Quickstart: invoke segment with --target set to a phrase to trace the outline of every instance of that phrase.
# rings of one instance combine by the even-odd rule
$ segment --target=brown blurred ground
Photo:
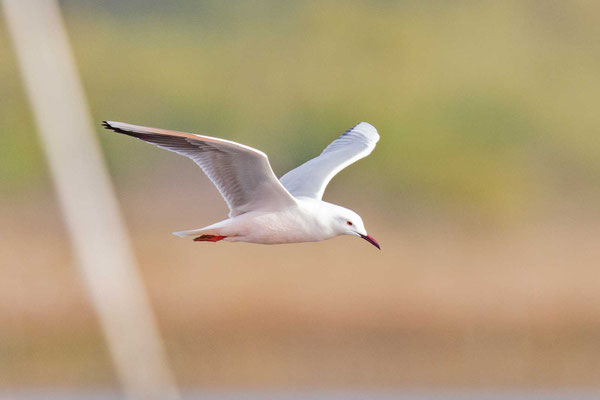
[[[223,243],[199,244],[173,237],[169,231],[200,226],[227,212],[215,191],[189,190],[189,196],[172,195],[172,182],[153,188],[120,191],[135,246],[178,380],[184,385],[227,386],[326,386],[469,385],[473,386],[534,385],[548,386],[597,385],[600,380],[600,279],[598,273],[600,221],[565,222],[558,219],[534,225],[486,229],[446,222],[428,226],[407,219],[398,225],[386,219],[386,210],[369,209],[364,200],[348,200],[362,215],[370,232],[382,242],[382,252],[354,238],[341,238],[319,243],[273,246]],[[55,204],[46,192],[19,202],[4,202],[0,208],[2,247],[0,278],[0,386],[28,385],[113,385],[115,381],[95,318],[76,272]]]

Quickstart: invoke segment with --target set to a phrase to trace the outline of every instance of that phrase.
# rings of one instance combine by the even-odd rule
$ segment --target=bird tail
[[[198,229],[182,231],[173,232],[173,235],[184,238],[186,237],[193,236],[197,236],[202,234],[206,234],[205,229],[203,228],[199,228],[201,229]]]
[[[223,234],[222,229],[224,221],[222,221],[206,227],[191,230],[187,230],[183,231],[173,232],[173,234],[179,237],[186,238],[184,237],[207,235],[211,235],[222,236]]]

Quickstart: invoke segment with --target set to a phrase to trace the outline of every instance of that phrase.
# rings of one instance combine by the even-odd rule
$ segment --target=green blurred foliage
[[[342,191],[367,187],[382,204],[498,218],[521,217],[549,201],[586,199],[599,194],[600,150],[598,135],[600,124],[600,3],[580,1],[296,1],[161,2],[157,1],[68,1],[62,1],[66,22],[95,119],[107,119],[209,134],[242,142],[266,151],[278,175],[318,153],[325,145],[350,126],[364,120],[376,125],[383,139],[373,155],[334,181],[333,186]],[[0,29],[0,131],[0,178],[5,193],[29,190],[40,183],[44,165],[4,25]],[[118,182],[156,171],[173,160],[171,155],[133,141],[99,133],[100,138]]]

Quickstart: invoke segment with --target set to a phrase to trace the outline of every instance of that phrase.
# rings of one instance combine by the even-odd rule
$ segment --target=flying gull
[[[190,158],[199,166],[215,185],[230,208],[229,218],[206,227],[173,233],[181,237],[194,237],[195,241],[237,241],[266,244],[273,244],[318,241],[341,235],[359,236],[380,249],[378,242],[366,232],[361,217],[355,212],[337,205],[322,201],[324,190],[331,179],[344,168],[371,153],[379,139],[378,131],[370,123],[362,122],[347,131],[334,141],[318,156],[290,171],[278,180],[273,171],[265,153],[251,147],[228,140],[200,135],[140,126],[119,122],[103,121],[103,126],[116,132],[131,136]]]

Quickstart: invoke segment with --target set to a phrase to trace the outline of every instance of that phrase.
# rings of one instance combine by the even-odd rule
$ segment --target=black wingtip
[[[102,121],[102,126],[106,129],[111,130],[115,132],[128,135],[133,136],[131,132],[127,131],[124,130],[113,126],[106,121]]]

